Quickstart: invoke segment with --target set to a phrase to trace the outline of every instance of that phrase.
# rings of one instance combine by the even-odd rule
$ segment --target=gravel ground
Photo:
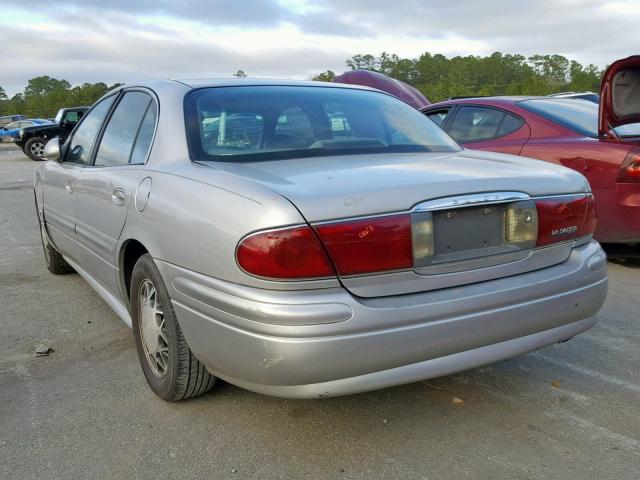
[[[0,324],[4,332],[0,339],[0,478],[180,478],[271,479],[282,478],[499,479],[640,479],[640,270],[638,262],[609,263],[610,293],[595,328],[570,341],[527,355],[449,377],[354,396],[310,401],[284,400],[258,395],[223,383],[201,398],[177,404],[161,402],[147,387],[136,357],[132,334],[78,275],[53,276],[44,267],[30,183],[37,165],[10,145],[0,145]],[[43,342],[56,350],[48,356],[36,357],[33,350]]]

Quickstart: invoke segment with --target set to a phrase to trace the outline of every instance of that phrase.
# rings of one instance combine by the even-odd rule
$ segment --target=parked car
[[[255,392],[286,397],[318,398],[371,390],[453,373],[563,341],[593,326],[607,291],[606,256],[592,236],[596,221],[593,197],[582,174],[556,165],[515,156],[461,149],[448,135],[413,108],[387,94],[367,88],[325,83],[236,80],[153,81],[116,88],[98,101],[85,115],[64,146],[56,137],[46,145],[46,159],[34,176],[36,205],[47,266],[52,273],[78,272],[132,329],[144,375],[155,394],[172,402],[210,391],[217,377]]]
[[[563,98],[576,99],[587,100],[599,105],[599,98],[600,98],[598,94],[593,92],[562,92],[548,95],[549,97],[556,98]]]
[[[73,129],[82,117],[89,107],[74,107],[70,108],[63,108],[59,110],[53,123],[22,128],[16,143],[24,152],[27,156],[33,160],[43,160],[44,148],[47,141],[53,138],[59,138],[62,143],[65,141]]]
[[[10,115],[0,116],[0,127],[4,127],[13,122],[24,119],[24,115],[18,114],[14,115]]]
[[[337,83],[359,85],[363,85],[380,90],[384,91],[396,97],[415,108],[420,109],[430,105],[431,102],[418,90],[414,87],[406,83],[396,79],[391,78],[378,72],[366,70],[356,69],[344,73],[336,77],[333,81]]]
[[[7,142],[15,142],[19,138],[19,134],[22,129],[28,127],[39,125],[48,125],[53,123],[49,121],[44,119],[24,119],[26,120],[21,120],[11,123],[4,127],[0,128],[0,141]]]
[[[544,97],[488,97],[439,102],[421,110],[466,148],[508,153],[535,158],[567,166],[584,174],[588,178],[595,196],[600,219],[594,237],[601,242],[635,244],[640,243],[640,123],[640,94],[634,89],[639,83],[640,55],[614,62],[604,74],[599,105],[584,100]]]

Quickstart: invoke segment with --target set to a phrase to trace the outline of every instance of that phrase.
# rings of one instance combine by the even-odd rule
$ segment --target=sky
[[[592,63],[602,67],[619,58],[640,52],[640,0],[603,1],[585,0],[455,0],[148,0],[2,0],[0,7],[0,84],[10,95],[22,91],[28,79],[42,75],[65,79],[74,84],[103,81],[108,84],[155,78],[199,78],[229,76],[240,69],[253,77],[305,78],[328,69],[340,73],[345,70],[345,60],[358,53],[395,53],[402,57],[416,57],[425,51],[448,55],[488,55],[495,51],[524,54],[561,54],[585,64]]]

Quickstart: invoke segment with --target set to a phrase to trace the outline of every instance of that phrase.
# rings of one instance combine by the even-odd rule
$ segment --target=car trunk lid
[[[290,200],[310,223],[394,212],[408,211],[416,205],[427,200],[480,192],[516,191],[538,196],[583,192],[588,188],[584,176],[565,168],[546,162],[492,152],[463,150],[451,153],[427,153],[332,156],[259,162],[201,162],[206,165],[234,173],[263,185],[279,193]]]
[[[609,66],[604,75],[601,83],[599,117],[598,127],[600,137],[611,136],[617,137],[616,133],[612,134],[613,130],[622,126],[640,122],[640,55],[635,55],[615,62]]]
[[[291,201],[317,233],[335,263],[337,254],[343,256],[336,269],[343,285],[357,296],[368,297],[411,293],[481,281],[541,268],[565,260],[573,247],[569,243],[550,247],[545,255],[533,251],[536,242],[526,238],[520,243],[504,242],[506,211],[517,202],[522,214],[533,207],[530,198],[572,194],[584,195],[588,188],[585,178],[576,172],[545,162],[495,153],[463,150],[450,153],[360,155],[246,163],[220,162],[206,164],[244,177],[268,187]],[[413,261],[409,268],[365,274],[350,266],[341,271],[340,263],[350,265],[349,255],[368,255],[368,260],[379,264],[380,257],[393,255],[387,248],[406,248],[401,244],[394,247],[387,241],[365,251],[345,249],[344,238],[351,233],[364,242],[374,242],[377,235],[406,235],[409,222],[409,249],[413,248]],[[418,245],[430,235],[423,225],[434,231],[431,256],[426,262],[420,257]],[[403,253],[398,251],[402,267]]]

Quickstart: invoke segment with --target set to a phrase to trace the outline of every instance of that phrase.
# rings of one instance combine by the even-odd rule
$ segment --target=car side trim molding
[[[65,255],[64,258],[74,269],[97,293],[128,327],[132,328],[132,320],[128,308],[116,297],[84,270],[75,262]]]

